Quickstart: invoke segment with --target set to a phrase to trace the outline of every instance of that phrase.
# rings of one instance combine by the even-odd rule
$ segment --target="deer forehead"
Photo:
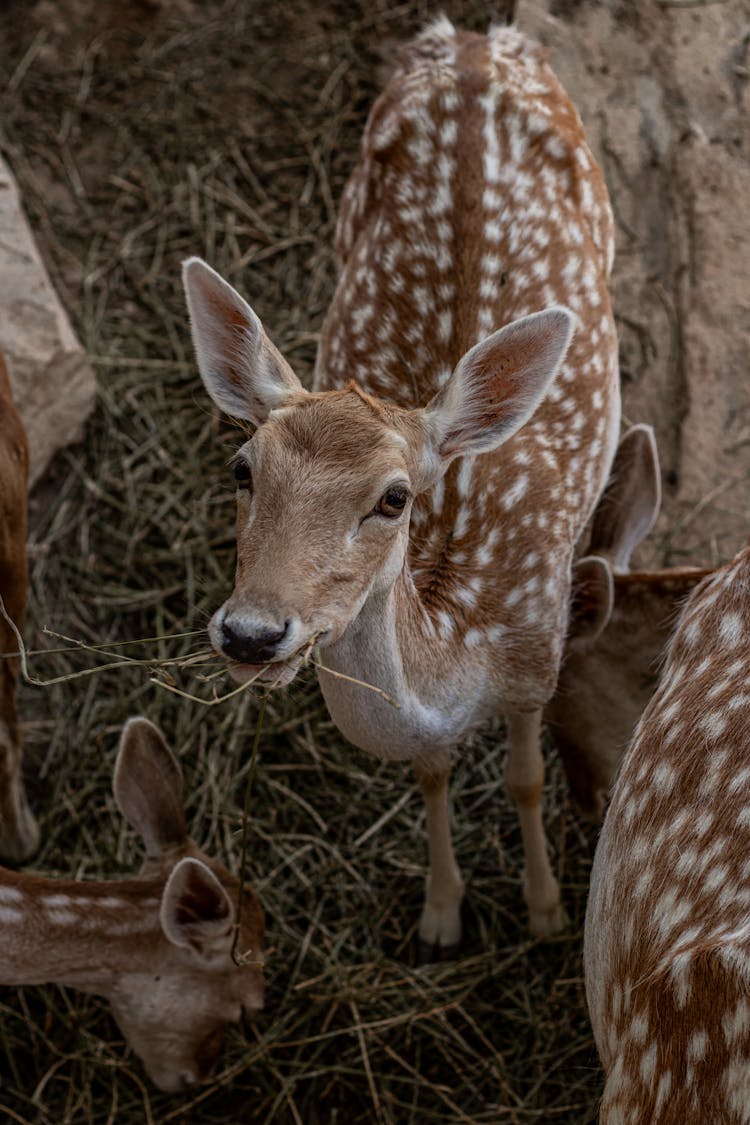
[[[308,402],[274,411],[252,440],[253,463],[262,474],[267,474],[277,485],[292,480],[296,488],[310,491],[335,485],[351,487],[356,494],[361,488],[368,492],[380,482],[400,475],[409,477],[410,450],[408,441],[400,431],[398,413],[372,401],[365,401],[355,392],[331,392],[312,396]]]

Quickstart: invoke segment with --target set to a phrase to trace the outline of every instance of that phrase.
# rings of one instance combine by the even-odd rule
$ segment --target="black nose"
[[[253,633],[246,632],[230,618],[226,618],[222,625],[222,649],[225,655],[240,663],[251,664],[263,664],[274,660],[278,646],[287,634],[289,626],[288,620],[280,630],[264,630]]]

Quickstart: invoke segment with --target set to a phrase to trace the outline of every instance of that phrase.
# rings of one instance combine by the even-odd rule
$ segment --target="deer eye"
[[[409,495],[408,490],[402,486],[394,486],[386,490],[375,507],[374,512],[385,517],[393,519],[397,518],[403,511],[406,505]]]
[[[242,459],[238,459],[234,465],[234,473],[238,489],[252,491],[252,476],[250,466],[246,460]]]

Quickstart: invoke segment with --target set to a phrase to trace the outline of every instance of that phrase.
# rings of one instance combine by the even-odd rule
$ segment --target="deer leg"
[[[429,872],[427,877],[425,901],[419,927],[419,933],[422,956],[428,959],[436,945],[443,954],[459,943],[461,935],[460,907],[463,895],[463,883],[454,857],[451,835],[448,801],[448,786],[450,775],[450,764],[442,761],[431,766],[415,763],[413,769],[425,803],[428,840]]]
[[[11,734],[6,724],[0,716],[0,859],[11,864],[19,864],[29,859],[37,849],[39,842],[39,832],[37,824],[29,808],[21,773],[22,752],[19,740]]]
[[[29,808],[22,777],[22,745],[16,708],[18,660],[6,658],[0,661],[0,859],[12,864],[24,863],[36,850],[39,842],[38,826]],[[4,618],[0,614],[0,652],[7,653],[17,649],[17,641]],[[22,610],[15,610],[20,617]]]
[[[563,929],[567,920],[561,905],[558,883],[552,872],[542,820],[542,798],[544,782],[544,766],[540,741],[541,710],[529,713],[511,713],[507,715],[509,749],[505,767],[505,782],[509,793],[516,805],[522,833],[525,861],[524,894],[529,910],[531,932],[538,936],[546,936]]]

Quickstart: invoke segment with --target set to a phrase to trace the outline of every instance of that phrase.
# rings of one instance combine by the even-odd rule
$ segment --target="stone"
[[[0,345],[7,361],[14,398],[28,434],[30,457],[30,486],[39,478],[57,451],[82,437],[84,424],[93,407],[96,388],[94,373],[52,285],[21,207],[17,186],[6,164],[0,158]]]

